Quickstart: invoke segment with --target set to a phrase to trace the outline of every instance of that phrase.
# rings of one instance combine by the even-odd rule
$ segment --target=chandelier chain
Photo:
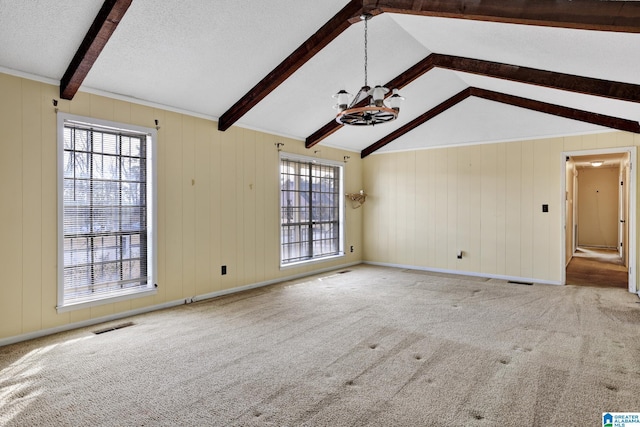
[[[367,67],[368,57],[367,53],[368,49],[368,17],[365,17],[365,21],[364,23],[365,27],[364,36],[364,80],[365,86],[368,86],[368,82]]]

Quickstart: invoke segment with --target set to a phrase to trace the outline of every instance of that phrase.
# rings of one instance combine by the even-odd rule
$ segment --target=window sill
[[[345,252],[338,253],[340,254],[325,257],[317,258],[301,261],[290,263],[280,265],[280,270],[285,270],[298,267],[322,263],[333,260],[339,259],[345,257]]]
[[[64,305],[58,305],[56,309],[58,313],[62,313],[108,304],[127,300],[155,295],[157,294],[157,289],[155,288],[150,289],[138,290],[134,292],[94,300],[71,303]]]

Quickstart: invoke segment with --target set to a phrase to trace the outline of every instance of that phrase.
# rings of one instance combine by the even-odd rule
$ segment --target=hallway
[[[571,285],[628,288],[628,271],[617,251],[613,249],[607,249],[587,247],[578,247],[566,270],[566,284]]]

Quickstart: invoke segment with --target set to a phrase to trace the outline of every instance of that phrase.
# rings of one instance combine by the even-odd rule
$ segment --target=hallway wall
[[[585,246],[603,247],[616,249],[618,245],[618,229],[619,191],[618,186],[619,168],[614,167],[606,168],[582,168],[578,170],[578,245]]]

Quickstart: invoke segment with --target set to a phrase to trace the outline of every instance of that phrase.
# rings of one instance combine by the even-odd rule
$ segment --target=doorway
[[[579,245],[566,267],[566,284],[572,285],[587,286],[628,288],[628,267],[624,265],[624,260],[615,249],[599,248]]]
[[[597,150],[563,153],[564,225],[563,259],[565,267],[562,283],[575,285],[621,287],[636,293],[635,272],[635,225],[633,220],[635,211],[635,172],[632,164],[635,160],[635,147],[608,150]]]

